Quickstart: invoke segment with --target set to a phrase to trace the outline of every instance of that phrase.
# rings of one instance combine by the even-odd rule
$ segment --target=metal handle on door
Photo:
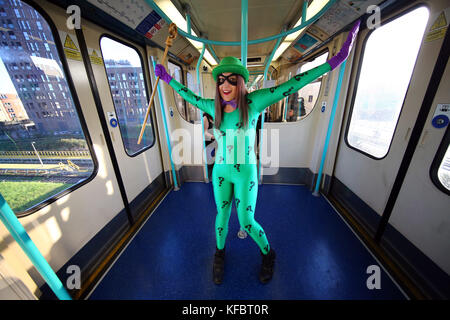
[[[411,127],[408,127],[407,131],[404,138],[405,142],[408,138],[409,134],[411,130]]]
[[[421,147],[424,146],[426,138],[427,138],[428,132],[429,131],[425,130],[422,137],[420,144]]]

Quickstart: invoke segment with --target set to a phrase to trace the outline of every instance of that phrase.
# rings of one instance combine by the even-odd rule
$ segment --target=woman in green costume
[[[281,85],[248,93],[245,86],[249,76],[248,71],[236,57],[225,57],[212,72],[216,84],[216,94],[215,99],[202,99],[170,76],[162,65],[156,65],[155,74],[167,83],[187,101],[211,116],[214,120],[214,134],[218,144],[212,176],[212,181],[217,211],[215,226],[217,248],[214,259],[213,270],[213,279],[216,284],[222,283],[224,271],[225,243],[228,231],[228,222],[230,217],[232,200],[234,196],[239,222],[260,248],[262,256],[262,264],[258,279],[263,283],[267,283],[272,278],[275,259],[275,251],[270,246],[266,234],[261,226],[254,218],[257,198],[258,184],[256,161],[254,146],[258,117],[265,108],[297,91],[309,83],[340,65],[348,56],[354,42],[359,29],[359,20],[351,30],[340,52],[325,63],[311,70],[295,76]]]

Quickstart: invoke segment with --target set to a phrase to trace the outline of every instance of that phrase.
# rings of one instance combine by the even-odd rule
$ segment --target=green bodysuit
[[[254,216],[256,206],[258,187],[258,181],[255,152],[254,147],[257,121],[260,114],[265,108],[297,91],[322,75],[331,70],[329,63],[325,63],[309,71],[295,76],[288,81],[278,86],[258,90],[248,94],[247,99],[249,110],[249,122],[246,127],[241,123],[238,108],[229,113],[224,112],[220,129],[214,128],[214,134],[218,144],[212,176],[212,182],[217,211],[215,226],[217,249],[223,249],[228,231],[228,223],[231,212],[232,199],[234,195],[239,222],[257,244],[264,254],[269,253],[270,247],[266,235],[262,227],[255,221]],[[214,119],[215,109],[214,99],[204,99],[196,95],[173,78],[169,84],[187,101],[208,114]]]

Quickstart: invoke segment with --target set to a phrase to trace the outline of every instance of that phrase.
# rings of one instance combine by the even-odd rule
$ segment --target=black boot
[[[270,250],[265,256],[261,251],[262,259],[262,264],[259,276],[259,280],[264,284],[270,281],[273,275],[274,270],[275,256],[275,252],[271,247]]]
[[[224,271],[225,248],[221,250],[220,250],[216,248],[215,257],[214,255],[213,272],[213,280],[215,284],[221,284],[223,279]]]

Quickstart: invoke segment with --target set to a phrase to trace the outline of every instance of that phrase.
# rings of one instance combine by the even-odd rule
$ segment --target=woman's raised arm
[[[324,74],[337,68],[342,62],[346,60],[355,41],[358,31],[359,31],[360,21],[358,20],[354,25],[342,47],[339,53],[323,64],[306,72],[297,75],[278,86],[263,89],[255,91],[249,94],[248,101],[250,107],[259,112],[263,111],[267,107],[299,90],[306,85],[310,83]]]
[[[164,81],[168,84],[184,99],[190,103],[213,117],[214,117],[214,109],[215,107],[213,99],[204,99],[200,97],[195,94],[190,90],[174,79],[169,75],[163,65],[157,64],[155,67],[155,75],[160,77]]]

